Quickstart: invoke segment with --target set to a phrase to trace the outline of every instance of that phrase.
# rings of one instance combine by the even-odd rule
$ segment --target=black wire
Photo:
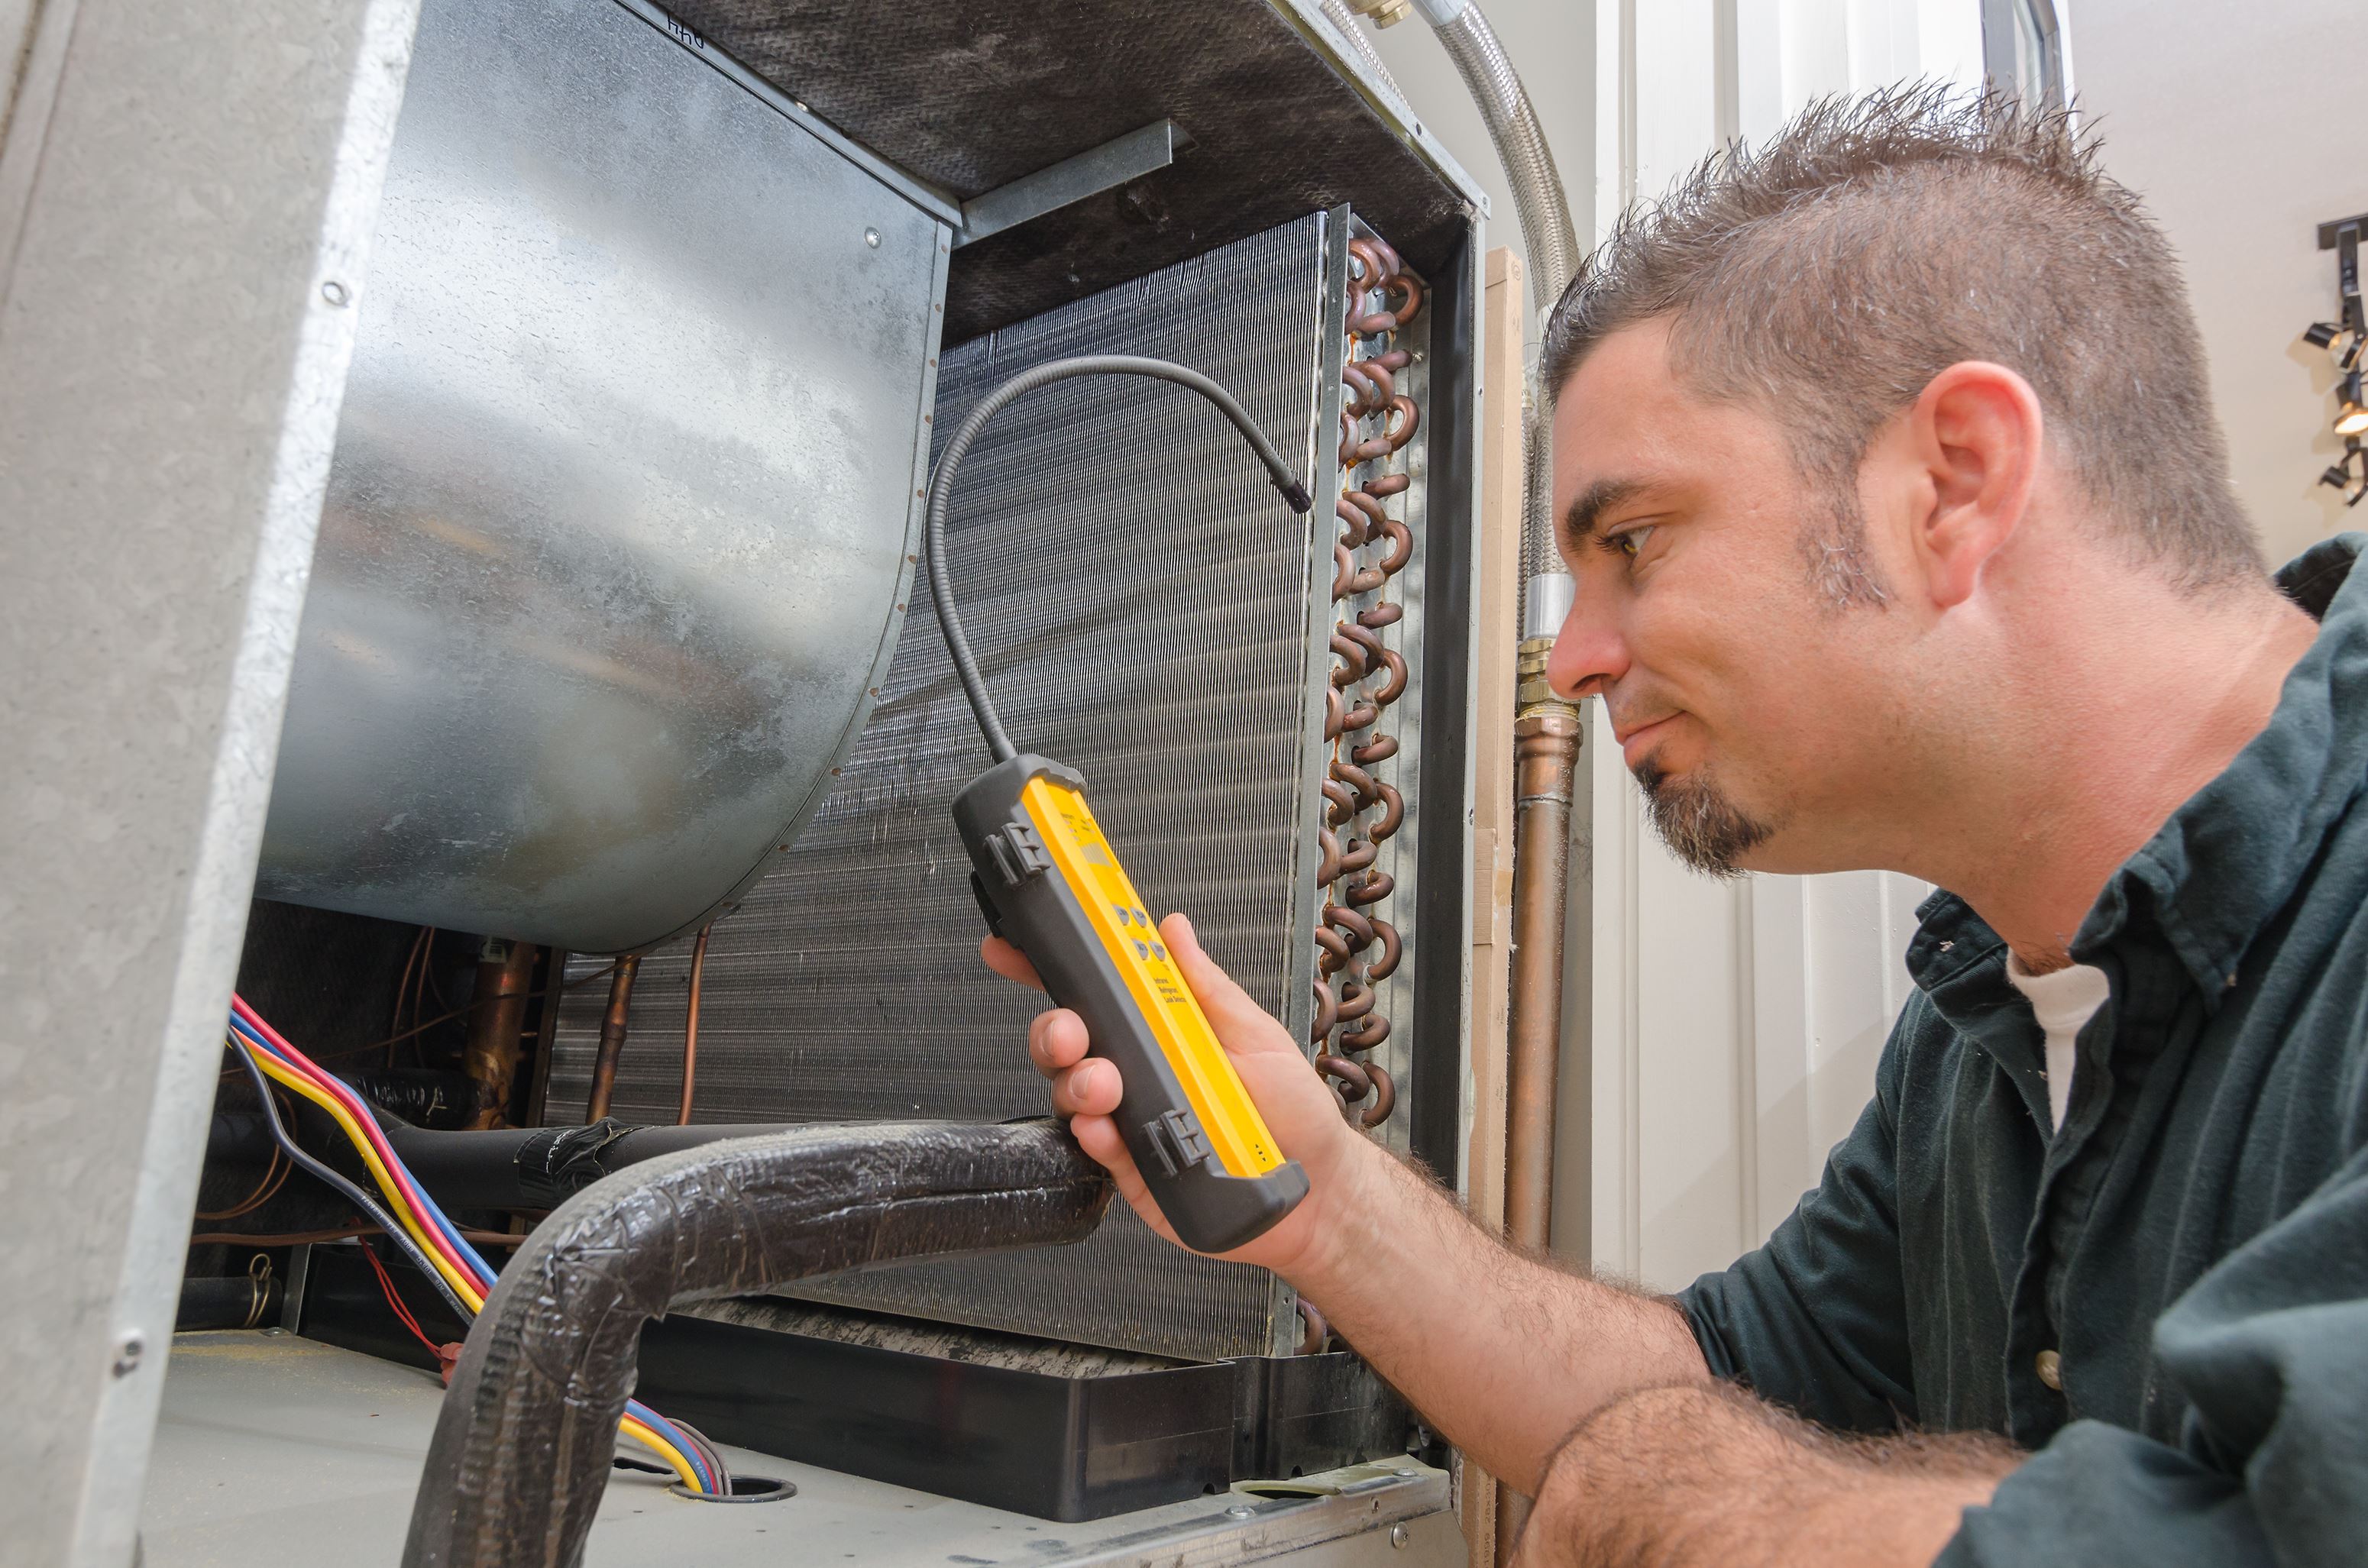
[[[255,1082],[275,1140],[296,1165],[332,1187],[356,1204],[364,1216],[381,1227],[427,1278],[465,1325],[474,1316],[396,1220],[356,1185],[302,1150],[281,1122],[268,1080],[253,1055],[255,1048],[241,1040],[233,1050]]]
[[[1313,506],[1309,493],[1250,415],[1223,386],[1197,370],[1165,360],[1136,356],[1107,355],[1058,359],[1018,374],[992,390],[965,417],[943,448],[930,482],[925,540],[928,577],[940,627],[958,676],[993,756],[999,764],[1017,755],[987,693],[955,608],[944,555],[944,531],[952,481],[958,465],[986,423],[1000,410],[1025,393],[1061,381],[1089,375],[1138,375],[1171,382],[1199,393],[1219,410],[1244,437],[1294,513],[1305,515]]]

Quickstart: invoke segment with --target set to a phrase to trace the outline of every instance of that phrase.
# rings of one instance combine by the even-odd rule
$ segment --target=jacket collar
[[[2239,960],[2257,934],[2287,903],[2328,835],[2368,785],[2368,571],[2353,572],[2368,536],[2351,532],[2319,543],[2276,575],[2281,591],[2321,621],[2320,634],[2289,675],[2269,724],[2218,775],[2175,811],[2156,835],[2111,877],[2070,946],[2075,960],[2089,961],[2127,933],[2138,914],[2149,914],[2166,944],[2213,1007],[2235,980]],[[1942,891],[1918,907],[1919,927],[1906,957],[1911,976],[1960,1028],[2005,1000],[2003,940],[1959,898]]]

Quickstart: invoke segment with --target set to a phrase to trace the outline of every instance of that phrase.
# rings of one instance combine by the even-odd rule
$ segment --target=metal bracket
[[[2368,213],[2319,224],[2317,229],[2318,249],[2338,251],[2338,286],[2341,312],[2341,326],[2351,333],[2368,333],[2368,312],[2364,312],[2360,271],[2360,253],[2363,239],[2368,237]]]
[[[957,248],[1172,165],[1177,154],[1192,142],[1171,119],[1164,119],[986,192],[962,204],[962,225],[953,241]]]
[[[2341,232],[2350,228],[2357,234],[2368,234],[2368,212],[2346,218],[2320,223],[2317,228],[2318,250],[2337,249]]]

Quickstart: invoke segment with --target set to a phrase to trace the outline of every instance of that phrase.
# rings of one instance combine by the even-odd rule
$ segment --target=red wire
[[[359,1249],[376,1276],[386,1300],[397,1316],[428,1351],[441,1359],[441,1348],[426,1335],[414,1315],[401,1299],[390,1276],[378,1257],[374,1249],[365,1242]]]
[[[430,1218],[428,1205],[382,1133],[374,1116],[344,1083],[323,1071],[259,1015],[242,996],[233,994],[232,1007],[279,1051],[290,1063],[347,1108],[405,1197],[429,1244],[465,1278],[473,1281],[480,1295],[490,1291],[492,1281],[484,1278],[452,1247]]]

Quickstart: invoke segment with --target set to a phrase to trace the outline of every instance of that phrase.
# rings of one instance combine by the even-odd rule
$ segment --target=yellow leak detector
[[[1118,1129],[1162,1212],[1186,1244],[1204,1252],[1230,1251],[1263,1233],[1291,1210],[1308,1191],[1302,1167],[1282,1156],[1087,801],[1085,778],[1061,763],[1017,751],[1002,727],[968,646],[952,598],[944,554],[944,526],[954,472],[984,426],[997,411],[1030,391],[1076,376],[1145,375],[1188,388],[1212,403],[1246,438],[1294,512],[1308,513],[1310,494],[1238,402],[1211,378],[1167,361],[1127,356],[1096,356],[1052,361],[1014,377],[984,397],[948,439],[932,476],[927,517],[927,564],[938,616],[953,665],[996,763],[956,795],[953,818],[973,862],[973,887],[991,930],[1025,951],[1054,1002],[1077,1013],[1087,1028],[1092,1054],[1114,1062],[1122,1078]]]

